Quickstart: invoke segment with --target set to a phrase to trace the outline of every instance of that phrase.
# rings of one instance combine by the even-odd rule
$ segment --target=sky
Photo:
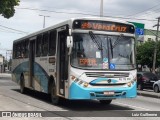
[[[33,32],[43,29],[43,16],[39,16],[42,15],[48,16],[50,17],[45,17],[45,27],[48,27],[53,25],[71,18],[81,17],[98,16],[100,15],[100,4],[101,0],[20,0],[20,5],[15,7],[15,15],[9,19],[7,19],[2,16],[0,16],[0,54],[2,54],[6,57],[7,55],[7,60],[10,55],[10,50],[12,50],[12,47],[13,41],[17,39],[27,35]],[[153,25],[157,24],[157,19],[160,15],[160,1],[158,0],[103,0],[103,13],[104,17],[120,17],[116,19],[119,19],[133,22],[144,23],[146,29],[156,29],[156,27],[153,28]]]

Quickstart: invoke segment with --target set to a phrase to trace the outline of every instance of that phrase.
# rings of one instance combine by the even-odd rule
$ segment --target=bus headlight
[[[127,83],[128,87],[131,87],[131,82],[129,82]]]
[[[76,82],[80,85],[83,85],[83,87],[88,87],[89,83],[86,82],[78,78],[73,75],[71,75],[70,78],[72,81]]]
[[[72,81],[77,82],[79,81],[79,79],[72,75],[71,74],[70,78]]]
[[[82,85],[85,87],[88,87],[89,84],[86,82]]]
[[[76,79],[76,77],[72,75],[70,76],[71,80],[75,81],[74,80]]]

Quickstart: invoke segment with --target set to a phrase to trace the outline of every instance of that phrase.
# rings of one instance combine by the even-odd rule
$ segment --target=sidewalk
[[[152,90],[149,90],[145,89],[143,90],[139,91],[141,90],[137,90],[137,95],[142,96],[148,97],[159,98],[160,100],[160,93],[156,93]]]
[[[11,78],[11,73],[0,73],[0,79],[3,78]]]

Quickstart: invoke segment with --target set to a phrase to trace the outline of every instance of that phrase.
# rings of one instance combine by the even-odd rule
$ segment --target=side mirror
[[[67,36],[67,48],[72,48],[73,46],[73,40],[72,36]]]
[[[73,37],[71,36],[67,36],[67,42],[66,40],[67,44],[67,48],[69,48],[68,56],[69,55],[71,54],[71,52],[73,45]]]

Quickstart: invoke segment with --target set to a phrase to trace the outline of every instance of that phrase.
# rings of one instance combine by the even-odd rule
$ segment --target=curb
[[[142,96],[155,98],[159,98],[160,100],[160,93],[155,93],[151,94],[142,92],[137,92],[137,95]]]

